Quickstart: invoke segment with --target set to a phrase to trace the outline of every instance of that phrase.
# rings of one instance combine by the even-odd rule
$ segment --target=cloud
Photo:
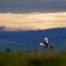
[[[1,45],[2,44],[6,44],[17,45],[23,46],[23,44],[18,42],[13,41],[9,41],[1,39],[0,40]]]
[[[24,13],[26,14],[22,13],[17,13],[19,14],[15,13],[0,13],[0,26],[5,26],[6,29],[9,30],[18,30],[16,29],[25,30],[31,30],[44,29],[54,28],[61,27],[66,27],[66,12],[62,12],[50,13],[46,13],[34,12],[36,13],[32,12],[34,13]],[[2,28],[4,27],[0,27]]]
[[[13,1],[9,0],[2,0],[4,1],[1,0],[0,3],[0,12],[18,12],[16,13],[21,12],[36,12],[34,11],[41,12],[50,12],[51,11],[53,12],[56,11],[54,12],[59,11],[66,11],[66,0],[18,0],[20,1],[16,0]]]

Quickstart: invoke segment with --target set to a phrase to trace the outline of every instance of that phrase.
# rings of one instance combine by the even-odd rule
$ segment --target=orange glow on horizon
[[[19,14],[15,13],[0,13],[0,26],[6,26],[4,27],[8,28],[12,29],[10,28],[15,29],[29,29],[27,30],[32,29],[32,30],[39,29],[44,29],[55,28],[62,27],[66,27],[66,12],[62,12],[52,13],[39,13],[35,12],[37,13],[30,13],[22,14],[24,13]]]

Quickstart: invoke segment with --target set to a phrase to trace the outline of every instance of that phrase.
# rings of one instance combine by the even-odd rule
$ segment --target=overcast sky
[[[66,0],[0,0],[0,12],[36,12],[34,11],[41,12],[51,12],[54,11],[52,12],[62,11],[66,11]]]
[[[28,30],[31,29],[29,30],[42,29],[57,28],[62,27],[66,27],[66,0],[0,0],[0,26],[4,26],[9,29],[19,29]]]

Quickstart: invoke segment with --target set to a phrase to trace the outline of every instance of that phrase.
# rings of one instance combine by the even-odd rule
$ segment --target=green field
[[[66,66],[66,52],[62,52],[52,51],[43,51],[45,52],[41,51],[43,52],[36,51],[32,52],[34,51],[30,52],[0,52],[0,66]]]

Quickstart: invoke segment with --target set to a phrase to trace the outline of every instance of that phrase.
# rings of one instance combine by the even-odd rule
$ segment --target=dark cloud
[[[13,0],[0,0],[0,12],[29,12],[36,11],[43,12],[56,11],[66,11],[66,0],[18,0],[20,1],[16,0],[11,1]]]

